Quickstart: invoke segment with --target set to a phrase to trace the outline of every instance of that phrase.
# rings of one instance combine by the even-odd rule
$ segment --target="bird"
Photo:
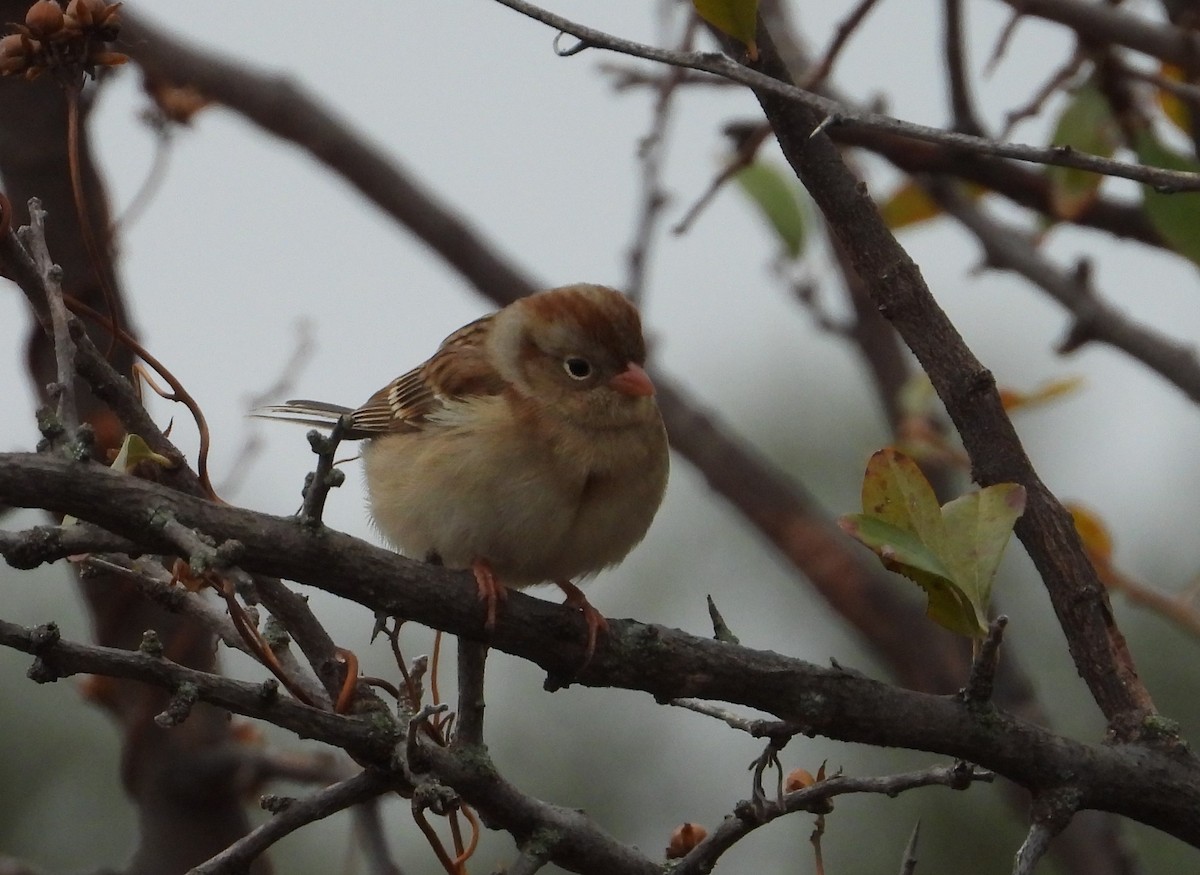
[[[669,475],[668,441],[652,381],[645,371],[646,349],[638,310],[623,294],[607,286],[581,283],[530,294],[451,333],[427,361],[391,381],[356,409],[311,400],[293,400],[255,412],[260,416],[326,426],[342,421],[344,438],[365,440],[362,457],[371,520],[386,541],[405,556],[473,572],[479,599],[485,603],[485,629],[491,632],[507,589],[552,582],[566,594],[565,604],[581,611],[587,628],[585,666],[609,623],[573,582],[620,563],[644,537],[663,499]]]

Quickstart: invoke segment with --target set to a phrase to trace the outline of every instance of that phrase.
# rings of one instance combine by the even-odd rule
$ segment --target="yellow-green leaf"
[[[942,214],[941,208],[920,186],[908,180],[892,193],[880,206],[880,214],[889,229],[897,230],[927,221]]]
[[[1004,550],[1010,540],[1014,524],[1025,510],[1026,490],[1018,484],[1005,483],[990,486],[952,500],[942,508],[943,534],[941,557],[959,588],[976,609],[981,627],[981,634],[986,633],[986,607],[990,601],[991,586]]]
[[[1090,80],[1074,92],[1059,118],[1051,143],[1057,146],[1065,146],[1109,158],[1120,143],[1120,132],[1104,94]],[[1069,221],[1075,219],[1094,202],[1104,177],[1098,173],[1060,166],[1048,166],[1046,172],[1050,187],[1050,198],[1052,209],[1057,217]]]
[[[941,534],[941,511],[935,492],[918,465],[910,457],[889,446],[874,453],[868,463],[863,482],[861,497],[864,513],[914,534],[932,549],[938,551]]]
[[[898,230],[925,222],[941,215],[943,210],[926,192],[922,187],[910,180],[900,186],[879,205],[880,214],[889,229]],[[976,200],[988,191],[982,186],[973,183],[963,186],[967,195],[971,200]]]
[[[1030,391],[1026,392],[1006,387],[997,387],[1001,402],[1007,413],[1047,403],[1074,392],[1082,388],[1084,381],[1082,377],[1073,376],[1050,380]]]
[[[977,638],[987,634],[987,611],[992,582],[1015,523],[1025,506],[1025,489],[1018,484],[998,484],[964,495],[939,508],[935,493],[915,462],[892,447],[875,452],[868,464],[862,490],[863,514],[848,514],[838,519],[841,528],[878,554],[884,566],[913,580],[927,593],[929,617],[954,632]]]
[[[927,598],[927,614],[933,620],[951,631],[971,637],[979,637],[987,633],[986,617],[980,619],[980,614],[935,553],[912,532],[866,514],[848,514],[838,518],[839,525],[847,533],[876,553],[885,567],[914,581],[925,591]]]
[[[112,469],[125,473],[131,472],[136,465],[143,461],[151,461],[165,468],[173,467],[171,461],[165,457],[151,450],[144,440],[136,434],[127,434],[116,456],[110,466]],[[77,524],[78,519],[70,515],[65,515],[62,522],[63,527]]]
[[[756,42],[756,32],[758,0],[692,0],[693,5],[700,17],[717,29],[745,44],[750,59],[755,62],[758,58]]]
[[[1165,116],[1180,130],[1190,136],[1190,111],[1187,104],[1174,93],[1164,88],[1159,88],[1156,92],[1157,101]],[[1183,68],[1171,64],[1163,63],[1160,68],[1160,74],[1164,79],[1179,83],[1187,83],[1187,77]]]
[[[173,467],[171,461],[165,457],[151,450],[145,441],[139,436],[135,434],[130,434],[125,437],[119,452],[109,467],[125,473],[131,472],[136,465],[143,461],[151,461],[165,468]]]
[[[790,173],[786,173],[768,162],[756,161],[736,173],[735,179],[743,191],[758,208],[778,237],[787,256],[793,259],[799,258],[803,252],[806,235],[806,224],[803,192]]]
[[[1143,186],[1143,204],[1150,221],[1176,253],[1200,265],[1200,193],[1189,192],[1170,194],[1159,192],[1148,186]],[[1149,128],[1144,128],[1135,133],[1133,146],[1142,164],[1167,169],[1200,172],[1200,164],[1165,147]]]

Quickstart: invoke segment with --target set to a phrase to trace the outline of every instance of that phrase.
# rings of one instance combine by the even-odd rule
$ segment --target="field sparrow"
[[[408,556],[473,571],[490,630],[506,588],[553,582],[567,594],[566,603],[582,610],[587,626],[587,659],[607,622],[570,580],[619,563],[644,536],[663,497],[668,475],[667,439],[650,380],[644,370],[645,348],[638,311],[621,293],[601,285],[577,284],[525,297],[452,333],[429,360],[391,382],[357,409],[298,399],[262,412],[264,416],[327,425],[346,414],[351,422],[346,437],[368,441],[362,454],[373,522],[389,542]]]

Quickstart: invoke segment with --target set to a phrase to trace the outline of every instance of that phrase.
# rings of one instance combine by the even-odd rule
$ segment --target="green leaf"
[[[838,519],[842,529],[879,555],[884,566],[913,580],[927,593],[929,617],[955,633],[982,638],[987,632],[987,611],[993,579],[1014,524],[1025,508],[1025,489],[1018,484],[998,484],[970,493],[939,507],[935,494],[916,462],[892,447],[875,452],[868,464],[862,487],[863,514],[848,514]]]
[[[1016,483],[996,484],[952,500],[942,508],[943,536],[941,558],[950,570],[952,576],[971,604],[981,609],[979,618],[986,633],[986,607],[990,601],[991,587],[1004,550],[1010,540],[1015,522],[1025,510],[1026,490]]]
[[[117,455],[110,466],[112,469],[127,473],[131,472],[136,465],[143,461],[151,461],[165,468],[171,468],[172,464],[169,459],[151,450],[146,442],[139,436],[135,434],[129,434],[125,438]]]
[[[914,581],[927,593],[927,616],[947,629],[971,637],[980,637],[987,632],[986,617],[981,618],[967,594],[963,592],[937,555],[912,532],[865,514],[847,514],[838,519],[839,525],[847,533],[876,553],[885,567]]]
[[[701,18],[722,32],[738,40],[746,45],[749,57],[753,61],[759,59],[756,44],[756,32],[758,0],[692,0],[694,7]]]
[[[1200,193],[1191,192],[1170,194],[1159,192],[1148,186],[1143,186],[1143,206],[1151,222],[1175,252],[1200,265]],[[1167,169],[1200,172],[1200,165],[1195,160],[1176,153],[1162,145],[1150,129],[1144,128],[1135,133],[1133,145],[1141,164]]]
[[[861,495],[864,513],[913,533],[932,548],[937,549],[941,534],[941,512],[936,495],[918,465],[909,457],[893,448],[889,447],[876,452],[868,462]]]
[[[793,259],[799,258],[803,252],[806,236],[804,204],[802,190],[792,176],[765,162],[757,161],[737,172],[735,179],[743,191],[758,208],[778,237],[787,256]]]
[[[1096,85],[1090,80],[1074,92],[1059,118],[1051,143],[1057,146],[1066,146],[1105,157],[1111,157],[1121,140],[1119,127],[1112,115],[1108,100]],[[1101,174],[1069,167],[1048,166],[1046,172],[1050,187],[1050,198],[1052,209],[1057,217],[1069,221],[1075,219],[1094,202],[1104,178]]]

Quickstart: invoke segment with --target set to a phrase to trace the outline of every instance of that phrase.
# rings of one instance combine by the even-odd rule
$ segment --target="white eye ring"
[[[565,371],[572,379],[581,381],[586,379],[592,375],[593,369],[589,361],[581,357],[572,355],[563,360],[563,366]]]

